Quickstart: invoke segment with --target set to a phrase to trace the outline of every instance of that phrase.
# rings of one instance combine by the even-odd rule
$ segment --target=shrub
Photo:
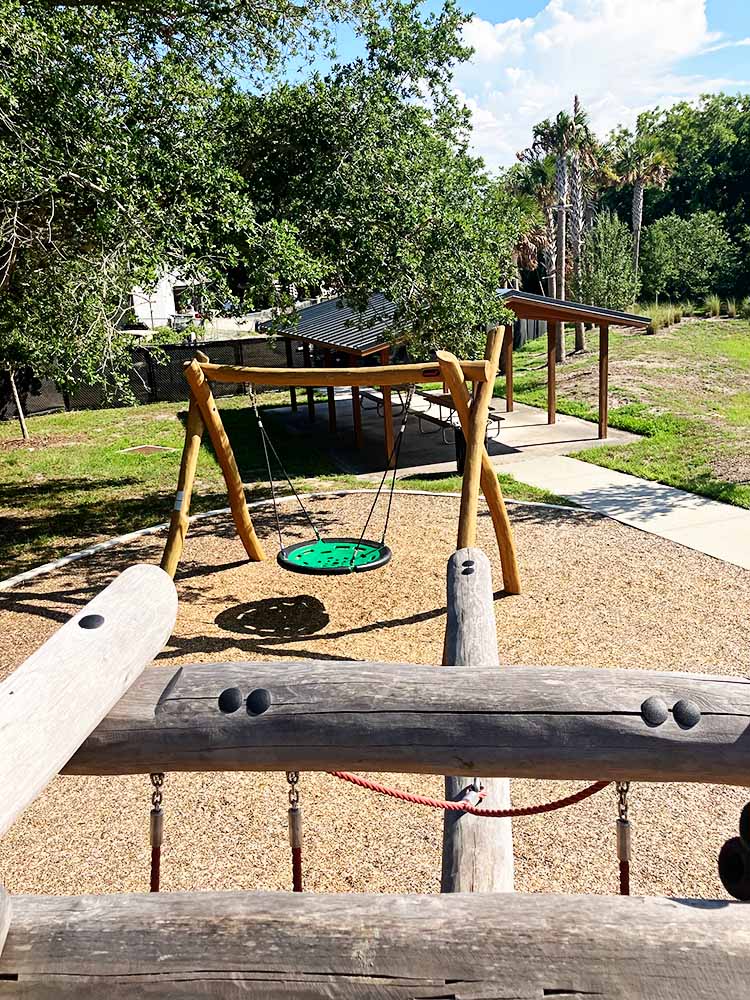
[[[737,308],[735,299],[731,298],[726,300],[726,313],[729,318],[736,318],[737,314]]]
[[[709,317],[719,317],[721,313],[721,301],[718,295],[713,294],[705,297],[704,306],[705,315]]]
[[[674,298],[705,297],[715,290],[729,292],[735,287],[738,263],[737,250],[726,231],[722,217],[715,212],[697,212],[685,220],[673,213],[658,220],[647,227],[644,232],[641,256],[641,279],[644,291],[655,297],[666,294]]]
[[[693,302],[689,299],[682,302],[681,305],[683,316],[696,316],[696,308]]]
[[[673,310],[673,322],[677,324],[681,323],[683,318],[683,307],[680,303],[674,305]]]
[[[647,333],[652,334],[677,322],[675,308],[670,304],[654,304],[644,307],[645,314],[651,317],[651,321],[647,328]]]
[[[574,288],[574,293],[579,300],[601,307],[622,310],[627,310],[636,299],[638,287],[632,259],[633,253],[632,236],[627,226],[615,214],[604,210],[598,216],[593,226],[585,235],[580,257],[580,277]]]
[[[744,297],[739,306],[739,316],[744,319],[750,319],[750,297]]]

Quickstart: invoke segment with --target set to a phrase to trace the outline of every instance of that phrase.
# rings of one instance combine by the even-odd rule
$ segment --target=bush
[[[718,295],[713,294],[706,297],[704,303],[704,307],[705,315],[709,317],[719,317],[721,314],[721,301]]]
[[[658,220],[647,227],[644,232],[641,255],[641,279],[644,292],[654,297],[665,295],[678,299],[693,297],[702,298],[714,292],[731,292],[735,286],[738,263],[737,250],[726,231],[722,217],[713,212],[698,212],[685,220],[673,213]]]
[[[652,319],[647,328],[647,334],[654,334],[660,330],[680,321],[676,319],[677,313],[676,309],[670,304],[654,304],[643,307],[644,314],[649,316]]]
[[[726,300],[726,313],[729,318],[736,318],[737,314],[737,308],[735,299],[731,298]]]
[[[750,297],[744,297],[739,306],[739,316],[744,319],[750,319]]]
[[[585,235],[580,258],[580,278],[573,288],[577,300],[601,307],[626,311],[636,299],[638,287],[632,260],[633,252],[632,236],[629,229],[615,214],[605,210],[597,218],[593,226]]]
[[[682,302],[681,305],[682,312],[685,317],[691,316],[695,316],[697,314],[695,304],[689,299]]]

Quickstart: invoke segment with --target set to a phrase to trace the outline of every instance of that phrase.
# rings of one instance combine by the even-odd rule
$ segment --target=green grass
[[[185,403],[66,413],[34,417],[28,421],[32,439],[27,446],[18,442],[18,426],[12,421],[0,423],[0,578],[8,576],[105,538],[168,520],[172,508],[184,436]],[[285,429],[283,421],[264,405],[264,420],[298,490],[363,487],[362,479],[339,473],[321,435],[320,446]],[[265,463],[252,410],[247,396],[222,399],[218,405],[244,481],[248,484],[249,500],[269,496]],[[221,471],[210,448],[205,448],[200,458],[190,512],[194,513],[228,505]],[[402,481],[398,487],[442,491],[461,490],[459,477],[444,476],[417,483]],[[553,502],[557,499],[502,476],[503,488],[509,497]],[[158,445],[175,450],[147,455],[122,452],[127,448],[144,444]],[[262,397],[272,404],[286,401],[280,393]]]
[[[689,320],[650,335],[612,330],[610,336],[610,426],[642,435],[644,440],[628,445],[606,445],[575,454],[579,459],[663,483],[750,509],[750,390],[750,322],[739,320]],[[572,355],[568,363],[557,367],[558,411],[588,420],[597,420],[597,354]],[[515,359],[515,399],[533,405],[546,407],[545,342],[528,342]],[[495,395],[504,395],[504,379],[497,379]],[[595,347],[595,334],[589,333],[590,345]]]

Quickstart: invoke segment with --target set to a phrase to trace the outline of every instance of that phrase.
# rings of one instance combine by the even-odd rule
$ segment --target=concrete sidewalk
[[[513,463],[512,474],[520,481],[566,497],[586,508],[608,516],[623,523],[660,536],[750,570],[750,511],[715,501],[684,491],[567,457],[552,456]]]

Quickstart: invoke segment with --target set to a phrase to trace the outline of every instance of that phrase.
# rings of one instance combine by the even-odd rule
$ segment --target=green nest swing
[[[402,422],[362,531],[358,537],[323,537],[314,522],[295,487],[261,419],[254,393],[251,386],[252,403],[263,446],[280,549],[276,561],[282,569],[301,574],[334,576],[380,569],[392,559],[392,551],[385,541],[390,517],[401,445],[404,435],[414,388],[410,386],[403,409]],[[285,546],[282,533],[270,454],[272,454],[295,497],[302,513],[316,537]],[[392,470],[386,514],[380,542],[370,539],[365,536],[385,485],[390,468]]]

